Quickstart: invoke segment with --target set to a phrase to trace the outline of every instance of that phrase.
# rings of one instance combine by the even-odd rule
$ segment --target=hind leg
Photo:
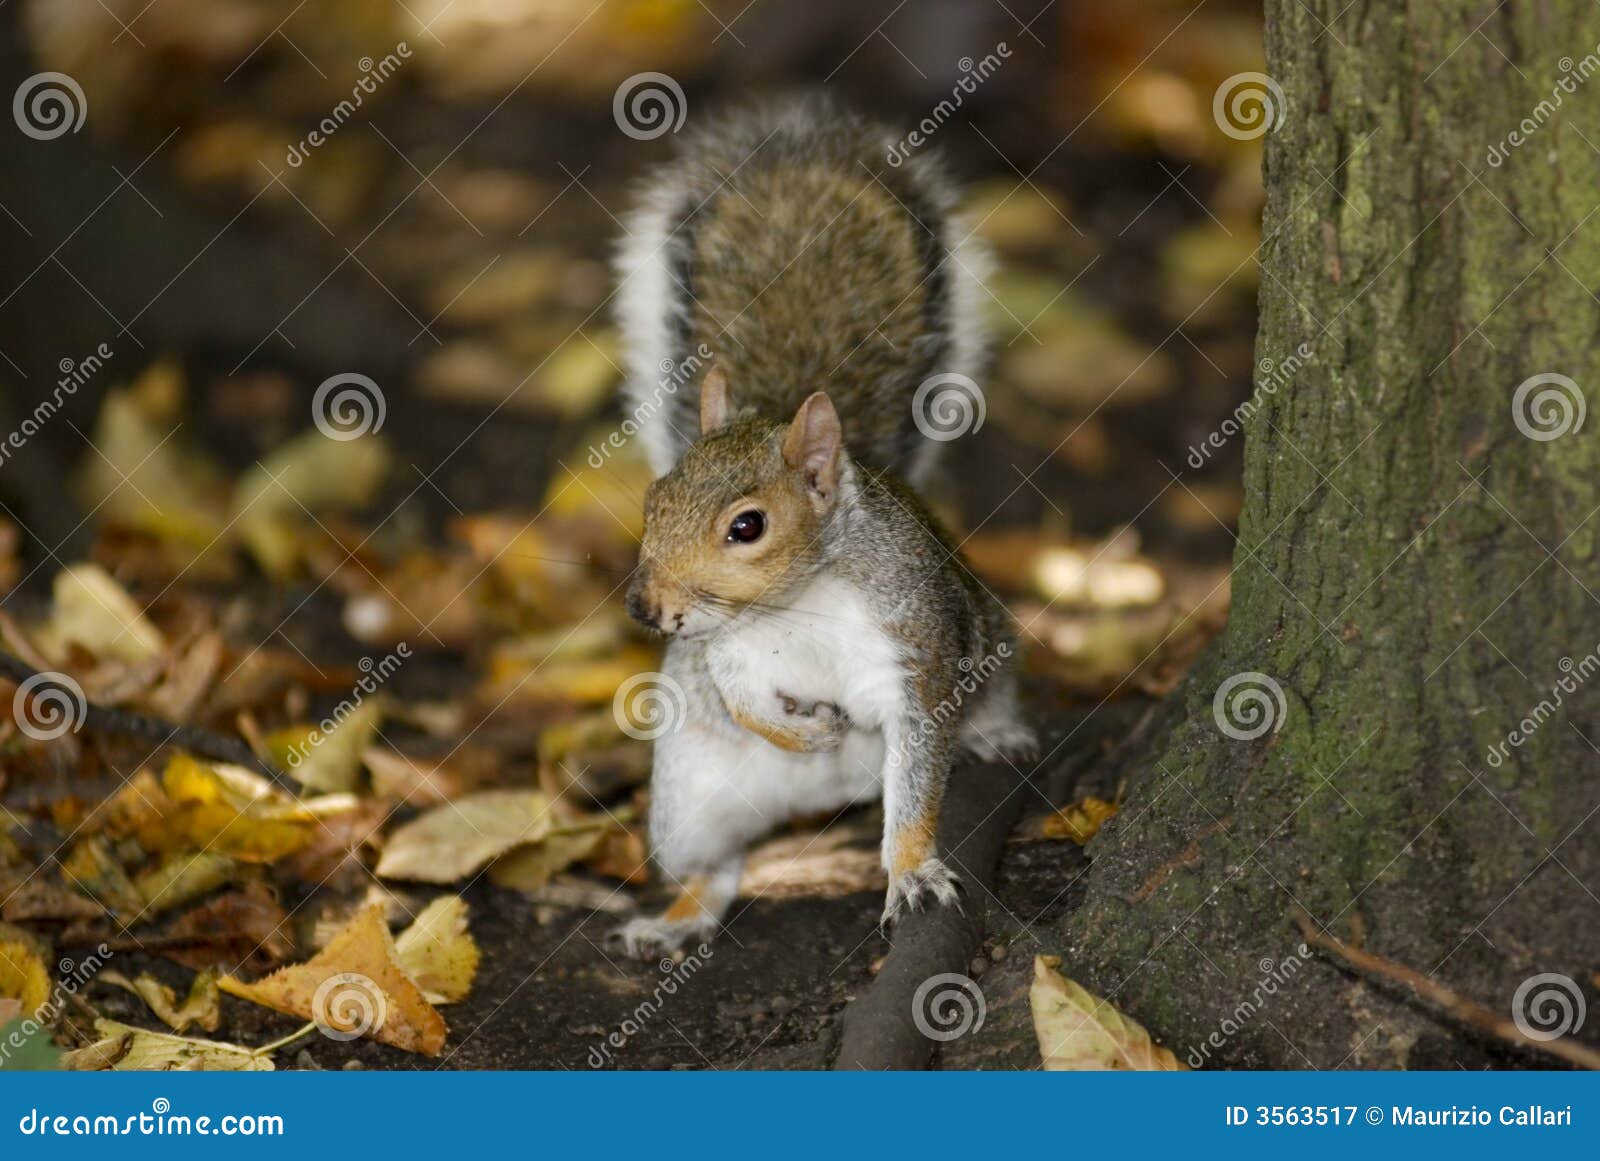
[[[705,942],[714,937],[724,916],[736,897],[745,857],[741,854],[727,860],[710,872],[690,874],[679,882],[679,893],[671,905],[659,916],[639,916],[623,924],[614,934],[627,956],[649,959],[668,954],[692,942]]]
[[[666,882],[678,889],[678,897],[661,915],[635,917],[612,936],[630,955],[651,958],[714,935],[736,896],[746,847],[785,818],[766,787],[788,782],[774,766],[793,757],[732,722],[705,670],[701,653],[691,643],[671,642],[662,669],[686,692],[685,716],[676,729],[655,740],[650,791],[649,841],[652,860]]]
[[[1036,733],[1024,718],[1018,694],[1015,668],[1008,665],[987,680],[982,699],[962,725],[960,740],[963,747],[981,760],[988,762],[1007,762],[1030,761],[1037,757],[1039,748]]]

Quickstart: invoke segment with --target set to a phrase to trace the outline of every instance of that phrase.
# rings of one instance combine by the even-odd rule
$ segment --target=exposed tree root
[[[1000,852],[1022,805],[1021,776],[1008,767],[965,764],[955,771],[946,794],[938,843],[943,858],[960,876],[965,892],[962,908],[934,907],[907,915],[894,934],[893,946],[872,985],[844,1011],[840,1048],[834,1066],[839,1069],[925,1069],[929,1065],[936,1042],[919,1030],[914,1003],[919,988],[934,977],[945,973],[964,974],[980,946]]]

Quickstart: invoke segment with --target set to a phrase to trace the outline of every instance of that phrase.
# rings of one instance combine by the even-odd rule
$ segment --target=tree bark
[[[1600,415],[1575,425],[1600,380],[1600,10],[1587,0],[1501,5],[1455,0],[1268,0],[1268,71],[1284,92],[1283,123],[1267,140],[1258,382],[1246,428],[1245,488],[1229,627],[1170,704],[1164,723],[1128,762],[1139,778],[1123,811],[1090,849],[1094,862],[1086,904],[1065,922],[1071,966],[1194,1065],[1414,1067],[1547,1062],[1472,1034],[1402,991],[1362,982],[1324,952],[1303,947],[1293,916],[1302,907],[1320,929],[1426,973],[1493,1010],[1510,1014],[1519,984],[1538,973],[1561,973],[1592,1001],[1600,958],[1600,574],[1594,559],[1600,528]],[[1592,1044],[1600,1032],[1599,1011],[1577,1035]],[[1251,718],[1246,690],[1263,690]]]

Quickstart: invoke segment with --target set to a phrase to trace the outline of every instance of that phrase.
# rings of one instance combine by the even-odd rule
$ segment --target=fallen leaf
[[[1115,815],[1120,807],[1116,804],[1093,797],[1087,797],[1081,801],[1055,811],[1044,819],[1041,828],[1044,837],[1053,839],[1066,838],[1082,845],[1094,837],[1104,822]]]
[[[246,1047],[230,1043],[187,1038],[138,1028],[107,1019],[98,1019],[94,1024],[102,1039],[86,1048],[63,1055],[62,1066],[73,1070],[158,1071],[273,1071],[275,1066],[268,1056]]]
[[[144,908],[145,898],[136,887],[106,841],[100,836],[81,839],[61,863],[63,878],[110,911],[130,918],[139,914]]]
[[[241,871],[240,863],[232,857],[215,852],[186,852],[172,854],[153,867],[139,873],[134,879],[133,885],[144,901],[141,915],[150,916],[182,906],[233,880]]]
[[[52,986],[50,970],[46,963],[48,952],[39,941],[20,929],[7,924],[0,924],[0,998],[16,1000],[24,1011],[37,1012],[49,1001]]]
[[[168,659],[166,679],[147,698],[148,708],[156,715],[173,721],[184,722],[191,720],[218,676],[224,655],[224,643],[220,634],[214,631],[205,631],[180,652]]]
[[[380,877],[443,884],[469,876],[493,859],[520,845],[541,840],[553,826],[548,797],[538,791],[501,789],[478,792],[435,808],[393,832],[385,846],[376,871]]]
[[[295,950],[288,929],[288,916],[269,888],[259,883],[249,883],[244,889],[225,893],[178,916],[155,938],[146,937],[146,944],[158,948],[164,957],[197,971],[218,965],[235,971],[247,964],[254,971],[266,970],[283,962]]]
[[[606,837],[603,828],[595,828],[567,833],[552,833],[540,842],[516,848],[491,864],[488,873],[490,880],[499,886],[529,892],[543,888],[555,874],[593,855]]]
[[[447,1030],[443,1019],[397,961],[395,944],[378,905],[363,908],[327,947],[306,963],[288,966],[252,984],[226,975],[218,983],[226,993],[318,1024],[333,1039],[351,1039],[365,1035],[404,1050],[435,1057],[442,1050]]]
[[[122,988],[143,999],[152,1012],[177,1033],[182,1033],[194,1024],[209,1032],[215,1032],[221,1023],[220,994],[215,971],[206,971],[197,974],[184,1001],[179,1005],[174,990],[149,973],[144,973],[132,980],[113,970],[101,971],[99,978],[102,982]]]
[[[266,741],[271,756],[310,792],[347,792],[355,790],[359,783],[363,751],[371,745],[385,714],[384,698],[372,697],[359,702],[346,714],[332,718],[333,728],[325,732],[320,726],[292,727],[269,734]]]
[[[480,950],[468,931],[466,903],[458,897],[446,895],[433,900],[406,930],[397,937],[395,944],[397,961],[431,1004],[457,1003],[469,994],[480,960]]]
[[[438,757],[399,752],[379,746],[368,747],[360,757],[371,774],[373,794],[393,798],[419,806],[432,805],[460,797],[494,780],[500,772],[503,760],[500,754],[487,746],[460,743],[452,745]]]
[[[156,803],[161,822],[147,849],[166,850],[183,846],[229,855],[246,862],[269,863],[302,849],[316,836],[323,819],[355,809],[360,803],[354,796],[337,794],[302,800],[293,799],[252,771],[231,765],[203,763],[184,753],[177,753],[169,761],[162,778],[162,789],[171,809]],[[140,830],[141,842],[147,837],[147,830]]]
[[[54,580],[52,620],[38,635],[48,651],[57,656],[64,654],[69,643],[77,643],[99,657],[113,659],[132,664],[161,656],[168,646],[163,636],[144,614],[138,603],[98,564],[82,564],[63,569]]]
[[[1036,955],[1034,980],[1030,992],[1030,1003],[1044,1069],[1070,1071],[1136,1070],[1141,1071],[1187,1070],[1169,1050],[1155,1045],[1143,1027],[1056,971],[1056,958]]]
[[[647,849],[643,833],[638,828],[625,827],[606,830],[604,839],[593,855],[585,860],[585,865],[594,872],[633,885],[645,884],[649,877]]]

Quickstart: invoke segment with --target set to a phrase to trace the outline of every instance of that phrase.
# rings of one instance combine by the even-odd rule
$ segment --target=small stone
[[[357,1071],[365,1069],[365,1065],[359,1059],[352,1059],[345,1062],[341,1069],[345,1071]]]
[[[295,1067],[300,1070],[309,1071],[319,1071],[323,1069],[307,1049],[301,1049],[294,1058]]]
[[[975,979],[980,977],[989,966],[989,961],[980,954],[972,959],[969,965],[969,973]]]
[[[794,1009],[794,1002],[788,997],[783,995],[778,995],[773,998],[770,1004],[770,1008],[773,1013],[782,1017]]]
[[[992,961],[997,963],[1001,962],[1005,959],[1008,952],[1008,947],[1003,943],[996,943],[990,950],[989,954]]]

